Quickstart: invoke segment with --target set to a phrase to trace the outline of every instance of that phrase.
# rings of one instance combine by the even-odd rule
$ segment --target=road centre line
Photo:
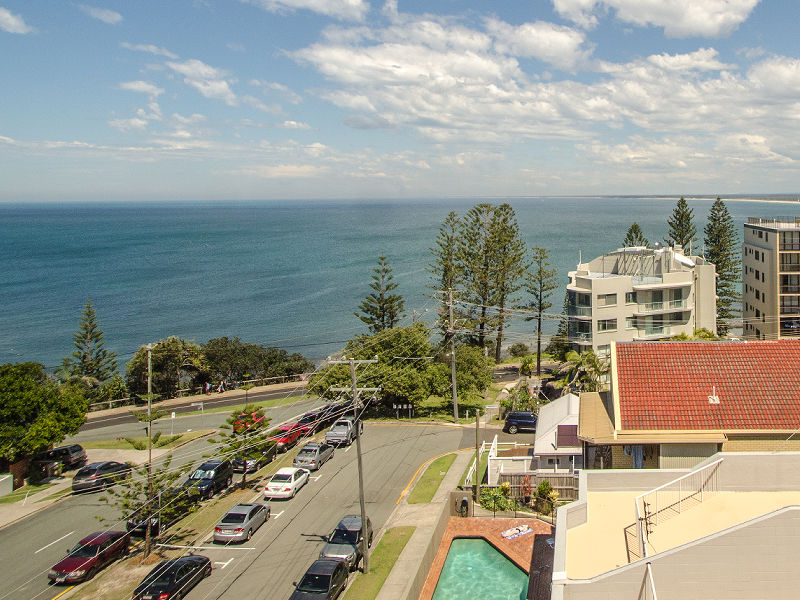
[[[181,549],[204,550],[256,550],[256,547],[232,547],[227,545],[219,546],[202,546],[182,545],[162,544],[160,543],[155,546],[173,549]]]
[[[38,554],[40,552],[61,541],[67,537],[75,533],[75,531],[72,531],[58,539],[35,551],[34,554]]]

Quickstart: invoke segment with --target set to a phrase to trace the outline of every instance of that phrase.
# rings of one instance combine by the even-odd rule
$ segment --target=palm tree
[[[608,361],[597,356],[591,349],[580,353],[573,350],[567,353],[565,363],[561,365],[558,373],[564,377],[555,385],[560,388],[574,388],[578,391],[599,391],[602,385],[603,376],[608,373],[609,367]]]

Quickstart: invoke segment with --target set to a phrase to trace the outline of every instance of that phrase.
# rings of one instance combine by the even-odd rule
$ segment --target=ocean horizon
[[[140,346],[174,334],[200,343],[216,337],[227,336],[303,354],[316,362],[336,351],[355,335],[366,332],[366,326],[353,314],[367,293],[379,254],[387,256],[406,309],[405,325],[417,318],[433,324],[437,302],[430,296],[428,267],[439,226],[452,209],[462,216],[475,204],[508,202],[515,209],[522,236],[528,247],[541,246],[547,250],[562,285],[581,257],[586,260],[620,247],[628,227],[636,220],[651,243],[663,240],[677,196],[567,196],[553,197],[386,200],[343,200],[187,201],[122,203],[0,204],[0,300],[5,308],[0,315],[0,362],[39,361],[52,370],[73,350],[72,339],[88,296],[92,298],[108,348],[119,354],[120,370]],[[740,237],[747,217],[800,216],[798,195],[747,195],[724,196]],[[714,196],[686,196],[695,218],[701,252],[704,227]],[[533,340],[534,324],[517,319],[508,330],[507,343]],[[552,314],[560,313],[564,289],[554,292]],[[546,320],[546,331],[553,332],[557,322],[555,318]]]

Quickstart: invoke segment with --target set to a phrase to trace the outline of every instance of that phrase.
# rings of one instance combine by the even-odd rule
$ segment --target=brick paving
[[[452,517],[449,521],[438,551],[431,566],[419,600],[431,600],[452,540],[457,537],[482,537],[504,554],[527,573],[539,570],[538,580],[547,582],[547,595],[540,597],[549,598],[549,571],[545,573],[546,567],[552,570],[552,549],[546,540],[554,535],[554,527],[540,520],[528,518],[470,518]],[[523,524],[528,525],[532,532],[510,540],[503,538],[501,532]]]

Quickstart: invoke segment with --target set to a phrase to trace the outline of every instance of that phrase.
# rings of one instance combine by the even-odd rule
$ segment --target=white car
[[[264,498],[290,498],[294,497],[298,490],[308,482],[310,473],[306,468],[285,467],[280,469],[275,473],[267,484],[264,491]]]

